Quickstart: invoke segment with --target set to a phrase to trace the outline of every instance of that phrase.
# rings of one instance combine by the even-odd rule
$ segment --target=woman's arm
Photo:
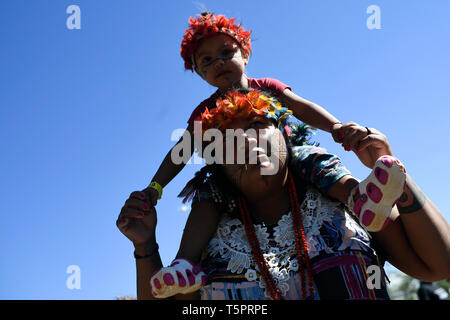
[[[388,260],[396,267],[402,271],[420,280],[430,282],[446,279],[450,276],[450,229],[448,224],[440,212],[408,175],[406,187],[405,191],[393,211],[390,218],[392,222],[386,228],[379,232],[373,234],[374,238],[384,249],[388,256]]]
[[[405,190],[392,212],[389,225],[380,232],[373,233],[373,237],[381,245],[388,256],[388,260],[400,270],[418,279],[426,281],[435,281],[450,277],[450,229],[448,223],[440,212],[415,183],[409,175],[407,175]],[[370,134],[367,134],[367,129],[354,123],[343,125],[343,130],[346,134],[343,139],[344,143],[350,145],[356,154],[367,167],[372,168],[376,160],[383,155],[393,155],[386,137],[376,129],[370,128]]]
[[[121,232],[133,243],[135,250],[135,254],[141,258],[136,259],[137,279],[137,299],[154,299],[150,287],[150,278],[153,273],[163,266],[162,265],[158,250],[158,246],[156,240],[156,233],[157,217],[156,210],[151,205],[150,200],[143,191],[139,191],[132,192],[122,208],[116,221],[116,225]]]
[[[134,244],[136,259],[137,295],[138,300],[146,300],[155,299],[151,291],[150,278],[163,266],[161,260],[156,239],[156,231],[157,219],[156,210],[151,205],[150,200],[143,191],[134,191],[129,197],[122,208],[116,223],[117,228]],[[200,217],[208,214],[213,216],[215,210],[214,206],[208,202],[197,202],[192,205],[191,216]],[[200,298],[199,292],[188,294],[182,294],[172,297],[175,299],[183,300],[187,299],[191,300]]]
[[[147,244],[139,245],[135,245],[135,255],[147,258],[136,259],[137,299],[140,300],[150,300],[155,299],[152,294],[151,290],[150,281],[152,275],[158,270],[162,267],[162,262],[158,250],[158,246],[155,239],[151,239]]]

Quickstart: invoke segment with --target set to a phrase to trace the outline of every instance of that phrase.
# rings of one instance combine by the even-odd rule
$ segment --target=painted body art
[[[426,196],[412,179],[407,175],[405,191],[400,198],[397,204],[398,209],[400,214],[407,214],[414,213],[422,209],[426,202]]]
[[[208,68],[214,64],[218,60],[222,60],[224,63],[229,60],[242,58],[241,52],[238,45],[231,43],[225,44],[220,53],[216,54],[218,55],[214,57],[206,54],[202,55],[199,55],[199,60],[198,64],[199,72],[203,77],[207,77]],[[193,59],[194,65],[195,67],[195,59]]]

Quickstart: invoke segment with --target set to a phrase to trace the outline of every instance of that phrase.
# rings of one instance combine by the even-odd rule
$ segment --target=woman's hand
[[[347,151],[353,150],[364,165],[371,169],[372,169],[377,159],[384,155],[393,155],[393,154],[387,139],[382,133],[375,129],[363,127],[353,122],[346,123],[336,130],[343,137],[342,142],[343,147]]]
[[[116,223],[119,230],[131,241],[132,241],[135,247],[145,246],[150,242],[155,240],[155,233],[157,221],[156,210],[151,204],[150,200],[143,191],[136,191],[131,193],[129,198],[126,200],[125,204],[122,208]]]

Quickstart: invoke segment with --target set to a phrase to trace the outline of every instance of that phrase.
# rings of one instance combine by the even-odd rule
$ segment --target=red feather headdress
[[[220,33],[225,34],[233,38],[240,46],[248,56],[251,50],[251,38],[250,40],[251,31],[245,31],[241,24],[235,24],[235,18],[231,18],[229,19],[223,15],[219,15],[215,16],[214,13],[206,13],[208,12],[200,14],[197,18],[190,17],[189,22],[189,27],[185,32],[181,45],[181,55],[184,60],[185,65],[185,69],[193,71],[194,65],[192,57],[199,45],[200,41],[206,37]]]

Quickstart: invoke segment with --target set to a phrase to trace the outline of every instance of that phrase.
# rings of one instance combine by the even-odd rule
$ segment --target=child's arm
[[[340,123],[339,120],[332,115],[322,107],[295,94],[289,89],[285,89],[282,94],[280,98],[284,104],[286,104],[293,112],[295,117],[300,120],[314,127],[322,130],[328,132],[332,133],[333,137],[336,142],[341,141],[334,134],[332,129],[334,124]]]
[[[181,143],[185,143],[182,136],[177,143],[167,154],[164,159],[156,173],[151,181],[155,181],[163,188],[184,168],[185,164],[184,162],[178,164],[174,164],[171,157],[172,150]],[[153,207],[156,205],[159,195],[157,191],[153,188],[149,186],[145,189],[143,191],[150,196]],[[188,159],[191,157],[194,149],[193,130],[193,126],[189,126],[186,130],[190,135],[191,139],[191,146],[189,150],[190,153],[187,156],[183,154],[183,158]],[[187,150],[184,147],[183,150]]]

